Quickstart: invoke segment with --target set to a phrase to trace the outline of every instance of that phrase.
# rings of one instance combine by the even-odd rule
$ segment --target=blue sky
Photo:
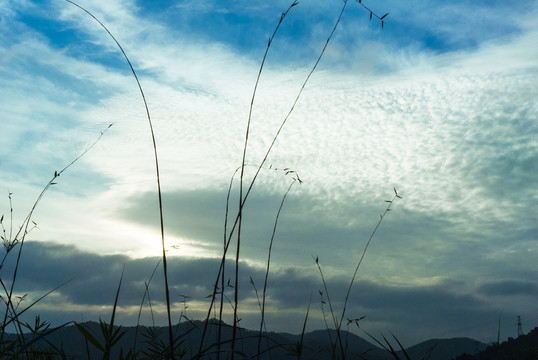
[[[304,182],[293,186],[282,209],[273,249],[267,329],[299,333],[310,295],[322,286],[312,257],[319,256],[336,307],[341,306],[347,284],[371,232],[396,188],[402,196],[384,220],[367,253],[351,298],[350,317],[365,316],[364,329],[376,333],[392,331],[408,345],[433,337],[469,336],[486,342],[496,338],[498,316],[502,311],[502,337],[516,335],[515,316],[521,315],[528,332],[538,321],[537,210],[538,151],[537,86],[538,31],[536,2],[430,2],[362,1],[380,16],[389,12],[383,27],[360,4],[350,1],[323,57],[276,142],[246,206],[242,250],[242,301],[244,327],[258,327],[257,307],[249,276],[261,287],[268,246],[278,206],[293,178],[280,169],[291,168]],[[88,154],[62,175],[40,203],[33,217],[40,227],[29,233],[23,254],[25,267],[15,291],[34,298],[74,275],[75,279],[36,308],[54,322],[106,317],[123,264],[127,274],[119,315],[124,324],[133,324],[148,276],[159,259],[160,241],[152,145],[144,108],[134,77],[111,38],[91,17],[67,2],[59,1],[0,1],[0,102],[3,112],[0,124],[0,213],[9,219],[11,191],[15,226],[19,226],[47,181],[91,144],[110,123],[115,124]],[[195,319],[206,310],[205,296],[214,280],[221,251],[226,195],[230,179],[240,162],[252,91],[268,40],[289,2],[235,1],[231,2],[167,1],[144,2],[107,0],[78,2],[101,20],[121,43],[140,78],[154,123],[162,175],[167,249],[171,260],[172,295],[192,295],[189,310]],[[340,1],[304,1],[290,10],[270,48],[254,104],[247,164],[259,164],[327,39],[344,3]],[[324,327],[318,298],[310,323],[311,329]],[[161,288],[157,278],[153,289],[157,315],[162,320]],[[255,168],[248,166],[245,178],[251,179]],[[0,273],[6,279],[10,268],[6,266]],[[173,308],[179,313],[182,306],[178,299]],[[231,196],[237,205],[237,185]]]

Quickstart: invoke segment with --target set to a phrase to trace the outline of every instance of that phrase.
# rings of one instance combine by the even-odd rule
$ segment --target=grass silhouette
[[[223,252],[210,299],[206,318],[203,323],[198,350],[193,358],[215,357],[219,359],[223,356],[231,359],[245,355],[235,347],[241,328],[239,324],[239,269],[243,222],[243,211],[252,190],[262,171],[281,171],[284,176],[289,175],[291,180],[283,196],[274,220],[273,230],[269,242],[261,299],[252,278],[260,309],[260,324],[257,333],[257,359],[267,351],[262,349],[263,334],[266,329],[265,318],[268,280],[270,272],[272,250],[277,231],[279,219],[287,197],[294,186],[303,182],[297,172],[288,168],[268,168],[265,164],[278,138],[289,119],[312,75],[316,70],[340,22],[348,4],[345,0],[330,32],[316,59],[291,104],[289,110],[276,131],[261,161],[256,165],[246,163],[251,123],[253,119],[253,108],[265,63],[275,36],[288,15],[299,3],[294,0],[282,14],[267,44],[252,93],[243,146],[242,162],[232,176],[227,194],[223,236]],[[18,268],[25,238],[38,225],[31,219],[34,211],[49,188],[57,183],[58,177],[95,146],[108,129],[110,125],[91,146],[59,172],[54,172],[54,176],[45,186],[17,233],[13,233],[12,210],[8,232],[4,227],[2,215],[1,221],[5,254],[0,264],[0,268],[13,251],[17,252],[16,264],[9,283],[0,278],[0,283],[4,293],[5,310],[0,331],[0,358],[68,358],[61,348],[53,347],[42,351],[32,346],[38,341],[68,324],[51,329],[37,317],[34,325],[21,323],[20,316],[57,288],[52,290],[25,308],[20,309],[21,300],[14,297],[14,289],[17,279]],[[158,151],[152,120],[144,92],[135,70],[124,49],[105,25],[87,9],[70,0],[64,0],[88,15],[104,29],[121,52],[128,65],[135,80],[144,104],[152,142],[155,165],[155,177],[157,188],[162,251],[162,257],[155,269],[162,265],[167,315],[167,343],[163,343],[154,329],[144,334],[149,350],[138,352],[136,338],[132,348],[119,353],[123,359],[175,359],[185,356],[181,338],[173,333],[167,257],[165,248],[164,221]],[[319,260],[314,258],[325,290],[319,294],[327,299],[332,325],[336,331],[336,339],[331,339],[333,358],[345,359],[347,355],[345,341],[342,337],[342,329],[352,288],[369,245],[382,222],[397,198],[401,198],[394,188],[394,194],[371,234],[350,280],[348,289],[340,316],[333,306]],[[111,350],[125,334],[122,328],[114,325],[123,277],[122,272],[116,293],[109,323],[100,321],[102,341],[82,324],[75,324],[87,343],[101,351],[103,360],[111,359]],[[233,262],[235,266],[235,279],[233,284],[225,282],[226,263],[230,246],[235,238],[236,253]],[[223,340],[223,310],[228,301],[233,311],[232,331],[231,340]],[[303,341],[310,312],[311,298],[304,320],[300,340],[290,350],[299,360],[304,354]],[[211,312],[218,307],[218,330],[216,343],[207,345],[206,340],[209,326],[213,324]],[[239,177],[239,200],[237,213],[230,214],[230,196],[235,176]],[[154,271],[145,285],[146,289],[140,307],[138,322],[146,299],[152,312],[149,287]],[[5,336],[8,325],[15,325],[17,341],[7,341]],[[370,12],[370,20],[375,16],[383,26],[387,14],[380,17],[358,0],[355,2]],[[248,183],[245,179],[245,169],[248,165],[256,168],[254,175]],[[233,288],[233,298],[228,298],[225,293],[226,288]],[[25,329],[34,335],[26,340]],[[387,341],[389,353],[396,354]],[[180,319],[190,320],[183,313]],[[9,199],[11,208],[11,193]]]

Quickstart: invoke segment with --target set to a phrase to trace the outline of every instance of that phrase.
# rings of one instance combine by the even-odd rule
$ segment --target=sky
[[[245,161],[244,188],[248,186],[288,113],[292,110],[268,155],[245,204],[241,232],[238,310],[242,326],[257,329],[261,318],[255,291],[261,296],[271,237],[278,216],[272,247],[267,293],[266,329],[299,334],[310,302],[308,329],[325,329],[327,291],[335,312],[340,314],[352,275],[374,229],[397,189],[398,194],[369,244],[352,289],[345,317],[364,317],[355,333],[394,334],[407,346],[432,338],[470,337],[485,342],[495,341],[500,320],[501,339],[517,336],[517,315],[525,333],[538,325],[538,101],[538,4],[534,1],[428,1],[303,1],[286,14],[269,48],[254,99]],[[109,318],[123,267],[125,271],[119,299],[118,322],[135,325],[146,286],[162,254],[154,153],[145,107],[134,76],[114,41],[93,18],[67,1],[0,0],[0,208],[4,237],[11,240],[49,180],[98,140],[95,146],[57,178],[32,213],[31,231],[26,235],[14,292],[26,296],[20,309],[69,279],[24,315],[29,319],[37,313],[53,324]],[[119,41],[140,79],[154,128],[159,162],[173,322],[184,312],[192,319],[204,319],[221,260],[228,189],[231,180],[228,233],[238,210],[240,166],[254,88],[268,42],[290,1],[189,1],[81,0],[77,3],[98,18]],[[149,286],[156,322],[165,324],[163,278],[160,266]],[[6,256],[0,278],[10,285],[19,244]],[[143,303],[142,323],[152,323],[148,302]],[[325,290],[314,258],[318,259],[327,285]],[[327,48],[312,75],[308,77],[325,44]],[[331,39],[326,43],[344,6],[344,13]],[[229,253],[235,254],[238,240],[233,236]],[[231,308],[228,303],[225,320],[231,322]],[[225,273],[235,286],[234,271]]]

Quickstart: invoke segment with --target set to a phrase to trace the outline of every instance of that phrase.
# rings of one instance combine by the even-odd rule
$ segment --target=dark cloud
[[[485,295],[492,296],[508,296],[521,295],[538,298],[538,282],[534,281],[512,280],[503,280],[501,281],[487,283],[483,285],[479,288],[479,292]]]
[[[347,315],[352,318],[367,315],[364,325],[372,329],[402,332],[401,338],[411,341],[417,341],[428,334],[419,329],[436,329],[437,333],[453,335],[450,329],[462,329],[471,335],[484,336],[484,332],[475,330],[473,326],[496,318],[499,309],[482,296],[513,293],[536,296],[538,286],[533,282],[509,281],[482,284],[476,294],[460,292],[457,281],[427,286],[399,287],[357,279],[349,298]],[[88,307],[88,311],[81,311],[77,316],[89,319],[102,316],[87,306],[108,306],[112,305],[123,266],[125,271],[120,297],[120,307],[138,306],[143,298],[144,287],[159,260],[155,258],[132,259],[122,255],[100,256],[80,251],[76,247],[28,241],[25,245],[15,288],[18,294],[29,293],[34,298],[69,279],[73,280],[55,292],[50,300],[43,300],[57,306],[57,312],[45,306],[42,315],[59,322],[67,319],[69,312],[62,311],[64,301]],[[290,267],[276,269],[270,272],[267,291],[268,321],[279,331],[296,328],[303,318],[310,299],[312,308],[319,309],[321,299],[327,302],[324,310],[329,313],[327,294],[316,267],[307,270]],[[188,301],[207,301],[206,296],[211,293],[220,263],[220,259],[195,259],[171,257],[169,263],[169,274],[172,297],[176,303],[182,299],[180,295],[189,295]],[[241,308],[247,310],[256,297],[250,281],[252,277],[261,298],[265,271],[242,263],[240,271]],[[349,283],[341,278],[328,277],[326,280],[332,307],[339,318]],[[153,301],[164,301],[162,276],[160,267],[155,274],[150,292]],[[1,271],[3,281],[8,285],[13,263],[10,259]],[[253,314],[243,314],[245,325],[255,326],[258,316],[255,308]],[[322,319],[312,315],[311,326],[323,327]],[[227,276],[234,282],[233,263],[227,263]],[[136,320],[122,315],[123,320],[132,323]],[[227,293],[233,297],[231,287]],[[318,296],[321,289],[323,297]],[[38,304],[35,311],[40,312]]]
[[[34,242],[26,242],[24,246],[17,276],[16,290],[23,293],[28,292],[43,293],[57,286],[66,281],[72,280],[58,291],[72,301],[81,304],[110,304],[114,297],[124,264],[126,268],[126,280],[122,288],[122,293],[127,295],[127,298],[141,298],[144,290],[143,284],[135,284],[129,281],[133,275],[141,279],[148,278],[152,270],[150,262],[146,259],[142,260],[131,269],[128,258],[121,255],[103,256],[82,252],[72,246]],[[15,256],[12,252],[2,271],[3,277],[8,279],[14,267]]]
[[[503,223],[497,222],[468,226],[437,214],[410,210],[396,203],[378,230],[368,250],[361,274],[373,277],[399,275],[411,282],[416,277],[440,277],[446,279],[467,281],[470,276],[501,277],[528,272],[530,266],[517,258],[528,259],[526,253],[532,237],[526,229],[515,231]],[[287,198],[280,217],[272,249],[272,264],[286,267],[295,266],[311,269],[310,273],[316,275],[313,258],[319,256],[325,266],[329,266],[332,270],[352,272],[357,263],[386,203],[370,204],[354,203],[350,201],[329,202],[305,196],[295,196],[292,191]],[[222,252],[224,213],[226,206],[226,189],[203,189],[199,190],[169,192],[164,194],[165,225],[169,234],[205,243],[217,256]],[[249,199],[245,208],[242,232],[241,258],[264,264],[267,260],[269,245],[276,214],[283,195],[275,192],[254,192]],[[156,208],[157,197],[155,193],[144,193],[130,198],[116,214],[125,220],[157,229],[158,223]],[[500,257],[507,260],[505,267],[496,266]],[[229,210],[229,219],[235,219],[235,210]],[[230,248],[230,254],[235,253],[235,239]],[[417,202],[421,199],[406,199],[402,202]],[[510,244],[513,250],[506,252],[506,244]]]
[[[274,243],[274,250],[279,252],[277,262],[292,263],[300,256],[310,262],[312,256],[322,251],[329,241],[339,248],[355,237],[355,229],[341,228],[329,223],[330,215],[325,218],[319,212],[321,204],[295,197],[291,194],[286,199],[278,225]],[[211,243],[211,247],[216,253],[220,253],[223,245],[223,234],[226,203],[226,190],[200,190],[171,192],[164,194],[164,212],[167,231],[177,236]],[[254,194],[248,200],[244,210],[242,230],[242,253],[247,257],[265,262],[277,213],[283,194]],[[131,198],[118,213],[119,216],[133,222],[154,227],[159,224],[156,209],[156,193],[145,193]],[[237,214],[235,198],[230,203],[228,231],[232,227]],[[309,221],[314,217],[317,221]]]

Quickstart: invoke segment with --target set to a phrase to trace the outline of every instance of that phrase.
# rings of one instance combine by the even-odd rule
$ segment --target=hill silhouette
[[[487,345],[468,338],[453,338],[451,339],[436,339],[428,340],[407,348],[406,351],[412,359],[452,360],[464,353],[474,354],[478,350],[486,349]],[[86,342],[79,330],[72,324],[52,333],[43,340],[36,341],[37,346],[43,349],[53,345],[62,349],[69,358],[77,359],[102,358],[102,353],[94,346]],[[133,349],[142,354],[158,349],[159,344],[167,345],[167,327],[141,327],[121,327],[125,334],[112,349],[111,358],[118,358],[121,350],[126,351]],[[286,333],[267,332],[263,334],[260,359],[297,359],[297,346],[302,336]],[[316,330],[303,335],[302,359],[328,360],[333,358],[334,350],[331,343],[336,337],[336,330]],[[395,359],[387,351],[350,332],[342,331],[341,336],[345,346],[346,358],[351,359],[382,360]],[[190,358],[200,352],[200,340],[203,327],[203,321],[190,321],[174,326],[174,333],[184,352],[185,358]],[[236,346],[237,358],[255,358],[258,351],[258,332],[241,328]],[[217,350],[217,320],[210,322],[203,348],[204,358],[214,358]],[[223,323],[220,351],[225,354],[230,350],[230,340],[232,336],[232,327]],[[81,324],[99,341],[103,341],[99,323],[93,322],[86,322]],[[405,359],[405,355],[399,350],[400,358]],[[459,356],[457,360],[468,360]]]
[[[467,354],[462,355],[457,357],[456,360],[477,360],[475,359],[484,360],[538,360],[538,327],[536,327],[527,334],[520,336],[516,339],[509,337],[508,340],[500,344],[496,344],[489,346],[478,354],[478,357]]]

